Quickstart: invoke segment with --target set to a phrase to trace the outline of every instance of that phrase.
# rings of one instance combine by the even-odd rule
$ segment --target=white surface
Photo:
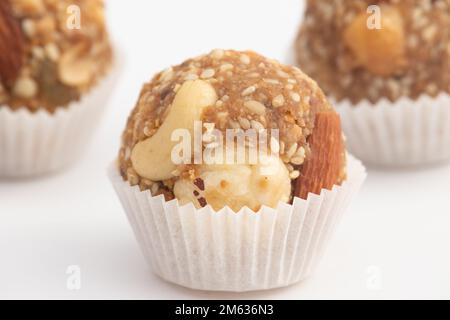
[[[160,69],[216,47],[243,49],[250,48],[283,61],[293,40],[301,15],[300,0],[271,1],[205,0],[175,1],[109,0],[110,22],[114,36],[127,53],[126,73],[109,107],[109,112],[90,149],[79,165],[66,173],[38,180],[17,182],[0,182],[0,298],[74,298],[157,299],[236,298],[279,299],[346,298],[450,298],[450,202],[448,198],[450,183],[450,166],[408,171],[370,171],[368,181],[341,225],[315,277],[297,286],[279,290],[239,295],[196,292],[167,284],[149,272],[118,200],[106,177],[106,168],[116,154],[127,115],[134,104],[142,83]],[[81,269],[81,290],[68,291],[66,269],[71,265],[79,265]]]

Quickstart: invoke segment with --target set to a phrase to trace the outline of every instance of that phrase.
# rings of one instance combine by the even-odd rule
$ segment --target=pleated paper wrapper
[[[121,70],[121,61],[117,55],[114,65],[105,78],[99,80],[99,84],[77,102],[71,103],[68,107],[58,109],[53,115],[44,110],[33,113],[24,108],[14,111],[6,106],[0,106],[0,178],[22,178],[33,177],[62,170],[78,160],[89,143],[94,132],[99,125],[101,117],[114,88]]]
[[[375,104],[365,101],[353,106],[349,101],[340,102],[335,104],[342,119],[344,132],[347,138],[347,145],[350,152],[367,164],[386,167],[405,167],[438,164],[450,161],[450,95],[443,93],[434,98],[425,95],[414,101],[407,98],[403,98],[394,103],[384,99]]]
[[[152,197],[149,191],[141,192],[137,186],[131,187],[120,175],[115,164],[109,170],[109,176],[127,214],[130,223],[144,255],[154,273],[167,281],[187,288],[210,291],[224,291],[239,292],[263,290],[288,286],[305,279],[313,273],[337,225],[352,199],[360,188],[366,176],[366,171],[362,164],[351,156],[348,163],[348,180],[341,186],[336,186],[331,190],[323,190],[320,196],[311,194],[307,201],[296,197],[292,205],[280,203],[276,209],[263,207],[257,214],[246,207],[236,214],[227,207],[217,213],[209,206],[198,210],[191,204],[180,206],[177,200],[166,202],[162,196]]]

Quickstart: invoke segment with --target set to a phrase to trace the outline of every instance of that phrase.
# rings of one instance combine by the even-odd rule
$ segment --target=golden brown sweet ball
[[[105,24],[103,0],[0,0],[0,105],[8,106],[14,109],[24,107],[32,111],[43,109],[53,112],[58,108],[67,106],[70,102],[79,100],[81,96],[92,88],[106,73],[112,62],[112,51]]]
[[[354,104],[366,98],[374,103],[384,96],[393,102],[403,96],[415,99],[424,94],[434,97],[443,92],[450,94],[450,0],[333,0],[309,0],[307,6],[305,17],[296,45],[298,63],[305,72],[317,80],[326,94],[340,100],[349,98]]]
[[[141,190],[150,190],[153,195],[163,194],[167,200],[177,198],[182,204],[192,203],[197,207],[211,206],[218,211],[227,205],[236,211],[246,206],[256,211],[263,205],[274,207],[281,201],[288,203],[295,196],[306,198],[310,192],[320,193],[322,188],[330,189],[345,179],[345,153],[339,117],[334,111],[317,85],[298,68],[287,66],[252,52],[243,52],[228,50],[214,50],[209,54],[185,61],[158,74],[148,83],[144,85],[136,106],[130,116],[124,133],[119,158],[121,176],[133,186],[139,186]],[[252,129],[259,133],[273,129],[268,135],[268,148],[272,151],[266,155],[264,161],[237,163],[220,162],[208,163],[204,156],[210,149],[230,147],[218,141],[221,133],[224,137],[231,131],[236,137]],[[200,146],[196,151],[204,154],[197,163],[194,153],[188,155],[188,161],[180,164],[173,160],[173,151],[179,141],[173,139],[173,134],[179,129],[188,130],[194,137],[196,123],[200,122]],[[247,151],[256,146],[247,140],[243,147]],[[272,132],[278,132],[278,137],[273,136]]]

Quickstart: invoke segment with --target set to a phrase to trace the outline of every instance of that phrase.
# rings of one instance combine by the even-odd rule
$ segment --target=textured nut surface
[[[24,55],[24,40],[19,21],[12,16],[12,10],[8,2],[2,0],[0,3],[0,79],[4,84],[9,85],[16,79],[19,74],[19,72],[22,67]]]
[[[381,29],[370,29],[367,24],[369,16],[365,13],[359,14],[347,28],[344,33],[344,40],[349,49],[352,51],[357,60],[356,62],[374,74],[382,76],[388,76],[394,73],[405,64],[405,45],[406,39],[402,16],[399,10],[392,6],[386,5],[381,5]]]
[[[151,137],[137,144],[132,150],[131,159],[134,168],[139,175],[153,181],[169,179],[173,177],[172,172],[177,168],[171,158],[172,149],[178,143],[171,141],[172,133],[177,129],[188,129],[193,137],[194,125],[195,121],[200,121],[202,112],[204,108],[214,105],[218,99],[215,89],[207,82],[200,80],[194,81],[187,81],[179,89],[167,116],[164,122],[155,134]]]
[[[95,68],[94,69],[95,62],[88,53],[89,46],[85,43],[80,43],[80,44],[72,48],[64,53],[61,58],[58,65],[58,72],[59,78],[61,82],[69,86],[82,86],[88,84],[94,76]]]
[[[309,193],[320,194],[322,189],[326,189],[331,190],[335,184],[340,182],[342,174],[342,169],[345,164],[345,151],[342,134],[340,118],[338,114],[331,112],[321,112],[316,115],[315,126],[312,134],[309,139],[311,155],[303,165],[300,176],[297,180],[294,195],[303,199],[307,199]]]
[[[237,212],[245,206],[256,212],[264,205],[275,208],[279,202],[288,202],[291,195],[291,181],[288,170],[281,160],[275,156],[265,156],[265,159],[256,165],[240,164],[226,165],[204,165],[198,168],[199,173],[195,180],[187,179],[183,179],[176,181],[174,189],[174,194],[181,204],[186,204],[191,202],[198,208],[207,205],[211,205],[216,211],[228,206],[236,212]],[[201,180],[201,184],[195,183]]]
[[[37,84],[32,78],[28,77],[23,77],[18,79],[14,85],[13,90],[14,94],[22,98],[31,98],[37,94],[38,88]]]

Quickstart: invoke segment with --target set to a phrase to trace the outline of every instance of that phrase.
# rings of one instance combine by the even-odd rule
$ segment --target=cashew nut
[[[137,144],[132,150],[131,159],[134,168],[140,176],[153,181],[159,181],[169,179],[173,177],[172,172],[177,168],[171,158],[172,150],[177,143],[170,140],[172,133],[177,129],[186,129],[190,131],[192,138],[193,134],[195,121],[200,121],[203,109],[207,107],[215,104],[218,98],[215,89],[207,82],[200,80],[194,81],[187,81],[179,89],[167,116],[158,130],[153,136]]]

